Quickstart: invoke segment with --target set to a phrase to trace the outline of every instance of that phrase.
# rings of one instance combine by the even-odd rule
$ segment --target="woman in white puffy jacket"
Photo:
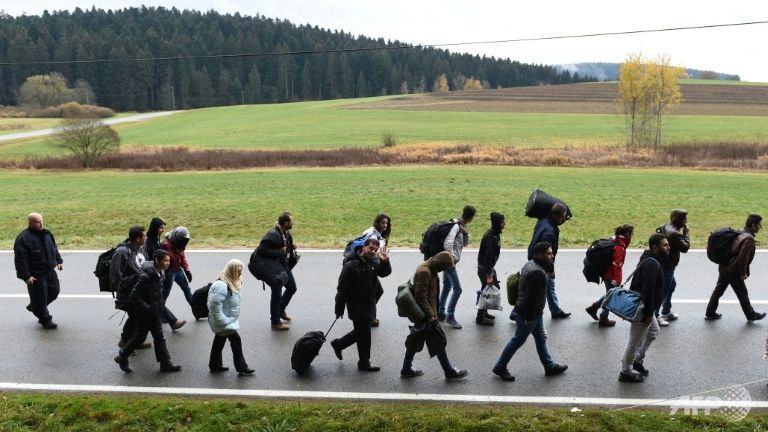
[[[207,304],[209,310],[208,323],[215,334],[210,355],[209,366],[211,373],[227,371],[229,367],[224,367],[222,361],[222,352],[225,344],[228,339],[232,350],[235,368],[239,375],[250,375],[255,371],[249,368],[243,356],[241,339],[238,333],[239,328],[240,302],[240,291],[242,284],[242,275],[244,264],[236,259],[231,259],[219,275],[219,279],[212,283],[208,293]]]

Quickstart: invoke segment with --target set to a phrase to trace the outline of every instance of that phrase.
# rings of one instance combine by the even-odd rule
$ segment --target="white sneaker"
[[[680,316],[670,311],[668,314],[662,314],[660,317],[663,319],[667,321],[673,321],[678,319],[679,317]]]
[[[669,326],[669,322],[660,316],[661,317],[657,317],[657,321],[659,326],[664,327]]]

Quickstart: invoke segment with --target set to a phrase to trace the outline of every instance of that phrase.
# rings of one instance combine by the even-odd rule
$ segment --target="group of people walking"
[[[135,350],[153,347],[162,372],[178,372],[182,367],[172,362],[163,333],[163,322],[175,332],[186,324],[168,309],[166,302],[174,282],[180,286],[188,303],[193,304],[192,273],[184,252],[190,240],[189,229],[179,226],[164,235],[165,221],[153,217],[147,231],[139,225],[129,229],[128,238],[115,249],[110,262],[110,278],[117,308],[127,312],[115,361],[124,372],[132,372],[128,359]],[[649,236],[648,245],[631,275],[624,279],[623,263],[635,233],[632,224],[619,225],[614,231],[611,262],[600,277],[607,291],[631,282],[629,288],[642,298],[621,360],[620,382],[640,383],[650,374],[644,363],[646,352],[663,327],[679,318],[672,310],[676,268],[691,245],[686,210],[672,210],[669,221]],[[275,226],[263,236],[247,265],[237,259],[230,260],[207,289],[208,324],[214,334],[208,366],[212,374],[228,370],[222,363],[222,352],[227,340],[231,345],[235,369],[241,375],[252,374],[243,354],[239,330],[240,301],[243,273],[246,268],[270,290],[270,329],[281,332],[290,329],[287,308],[297,288],[292,270],[301,258],[292,239],[293,216],[287,212],[280,215]],[[426,346],[431,356],[437,357],[447,379],[464,378],[469,372],[453,366],[448,358],[442,325],[458,330],[462,328],[455,314],[462,289],[456,267],[469,240],[468,226],[476,217],[476,208],[467,205],[459,218],[451,219],[440,252],[428,257],[416,269],[412,278],[413,296],[425,318],[412,326],[400,374],[403,379],[424,374],[413,366],[414,356]],[[549,308],[552,319],[566,319],[572,315],[561,307],[557,296],[555,267],[561,225],[567,220],[567,206],[557,202],[536,223],[528,251],[528,261],[520,270],[518,295],[510,317],[516,324],[515,332],[490,370],[503,381],[515,381],[507,366],[531,334],[546,376],[561,375],[569,366],[555,363],[547,345],[547,334],[543,318],[545,306]],[[380,279],[392,273],[388,246],[392,227],[392,219],[383,212],[345,251],[335,297],[335,314],[338,320],[346,313],[354,329],[329,343],[340,361],[346,348],[357,345],[359,371],[376,373],[381,367],[371,362],[372,328],[379,325],[376,305],[384,292]],[[56,271],[64,268],[53,234],[45,228],[42,215],[32,212],[28,217],[28,227],[17,236],[14,249],[17,277],[26,283],[30,300],[28,307],[45,330],[58,328],[48,308],[61,291]],[[752,308],[745,283],[755,251],[755,235],[760,231],[762,218],[753,213],[732,243],[728,263],[719,265],[719,277],[706,309],[705,320],[719,319],[718,302],[729,285],[733,287],[748,322],[766,317]],[[501,286],[495,269],[500,255],[502,233],[506,225],[504,214],[491,212],[490,225],[480,241],[477,264],[479,284],[475,304],[487,285]],[[601,328],[615,326],[601,297],[585,309]],[[480,326],[493,326],[496,318],[484,309],[478,309],[474,322]],[[438,274],[443,272],[442,291]],[[145,341],[151,333],[152,343]]]

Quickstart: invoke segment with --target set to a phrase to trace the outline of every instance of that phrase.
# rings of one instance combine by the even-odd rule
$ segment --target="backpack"
[[[139,279],[140,273],[135,273],[123,278],[115,291],[116,296],[115,303],[115,308],[121,310],[128,311],[131,303],[129,297],[133,288]]]
[[[513,306],[515,306],[518,297],[519,291],[519,285],[521,274],[518,270],[518,272],[509,275],[506,282],[508,303]]]
[[[584,264],[583,273],[587,281],[599,284],[602,276],[611,264],[613,259],[613,250],[616,243],[610,239],[599,239],[594,241],[588,248],[583,263]]]
[[[709,235],[707,243],[707,257],[714,263],[723,265],[728,264],[731,257],[731,250],[733,243],[742,232],[729,227],[727,228],[721,228],[714,231]]]
[[[115,288],[111,286],[110,273],[110,267],[111,261],[116,249],[117,248],[113,247],[99,255],[95,269],[93,273],[98,279],[100,292],[112,292],[114,297]]]
[[[349,260],[354,257],[358,249],[363,246],[364,242],[370,236],[362,235],[349,241],[345,247],[343,254],[343,262],[345,263]]]
[[[212,282],[194,291],[190,303],[193,314],[196,320],[202,318],[209,316],[209,310],[207,304],[208,295],[212,284]],[[231,292],[228,285],[227,287],[227,294],[228,296]]]
[[[425,260],[430,258],[444,250],[443,244],[447,236],[453,227],[460,222],[459,221],[455,220],[436,222],[431,224],[423,234],[419,249],[424,255]]]
[[[399,286],[398,289],[395,300],[398,312],[398,316],[407,317],[412,323],[419,323],[423,321],[425,317],[425,313],[424,312],[416,301],[413,290],[413,286],[410,280]]]
[[[250,273],[256,278],[260,280],[261,280],[258,268],[258,264],[259,258],[257,255],[257,250],[254,250],[251,255],[247,266]]]

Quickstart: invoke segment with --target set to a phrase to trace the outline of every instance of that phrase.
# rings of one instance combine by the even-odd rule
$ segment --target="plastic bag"
[[[477,305],[477,309],[496,310],[500,311],[503,310],[501,303],[501,292],[499,288],[492,284],[485,286],[481,292],[479,301]]]

